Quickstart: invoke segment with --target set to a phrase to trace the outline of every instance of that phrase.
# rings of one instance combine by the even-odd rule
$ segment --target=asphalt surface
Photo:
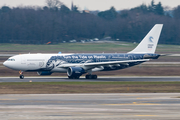
[[[0,119],[3,120],[50,120],[48,119],[57,120],[179,120],[180,116],[180,93],[146,93],[142,94],[136,93],[127,93],[129,94],[123,93],[125,94],[49,94],[16,94],[0,95]]]
[[[147,82],[163,82],[163,81],[167,82],[171,82],[180,81],[180,77],[170,77],[167,76],[163,77],[100,77],[97,79],[86,79],[83,77],[79,79],[69,79],[66,77],[25,77],[25,79],[19,79],[19,77],[0,77],[0,82],[70,82],[74,81],[79,82],[77,81],[82,82],[89,81],[87,82],[93,81],[91,82],[107,81],[132,81],[136,82],[134,81]]]

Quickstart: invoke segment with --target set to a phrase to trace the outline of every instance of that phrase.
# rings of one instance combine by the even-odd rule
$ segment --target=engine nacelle
[[[70,76],[80,76],[85,73],[86,73],[84,69],[80,67],[69,67],[67,71],[67,75]]]
[[[49,71],[38,71],[37,74],[41,76],[46,75],[51,75],[53,73]]]

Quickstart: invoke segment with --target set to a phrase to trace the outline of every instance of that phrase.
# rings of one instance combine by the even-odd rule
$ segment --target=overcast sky
[[[109,9],[112,5],[113,6],[117,9],[116,10],[128,9],[141,5],[143,3],[147,5],[149,5],[150,4],[152,0],[64,0],[59,0],[62,2],[68,7],[70,8],[71,6],[72,1],[73,1],[74,5],[77,5],[80,9],[81,10],[87,9],[90,10],[101,10],[101,11]],[[4,6],[4,5],[12,7],[16,7],[21,5],[26,6],[43,6],[47,5],[45,3],[46,0],[0,0],[0,6]],[[180,6],[180,0],[154,0],[156,5],[159,2],[161,2],[163,6],[168,6],[172,8],[177,7],[179,4]]]

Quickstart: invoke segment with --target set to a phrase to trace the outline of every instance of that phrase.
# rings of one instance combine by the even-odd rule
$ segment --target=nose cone
[[[6,67],[12,69],[13,67],[12,63],[8,61],[6,61],[2,64]]]
[[[4,66],[8,67],[8,64],[6,60],[3,64]]]
[[[10,61],[6,61],[2,64],[6,67],[12,69],[16,69],[16,65],[15,67],[16,64]]]

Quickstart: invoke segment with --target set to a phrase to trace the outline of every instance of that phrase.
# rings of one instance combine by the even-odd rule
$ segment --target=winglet
[[[161,32],[163,25],[164,24],[156,24],[151,30],[144,38],[135,49],[129,52],[130,53],[155,53],[155,52],[157,45]]]

